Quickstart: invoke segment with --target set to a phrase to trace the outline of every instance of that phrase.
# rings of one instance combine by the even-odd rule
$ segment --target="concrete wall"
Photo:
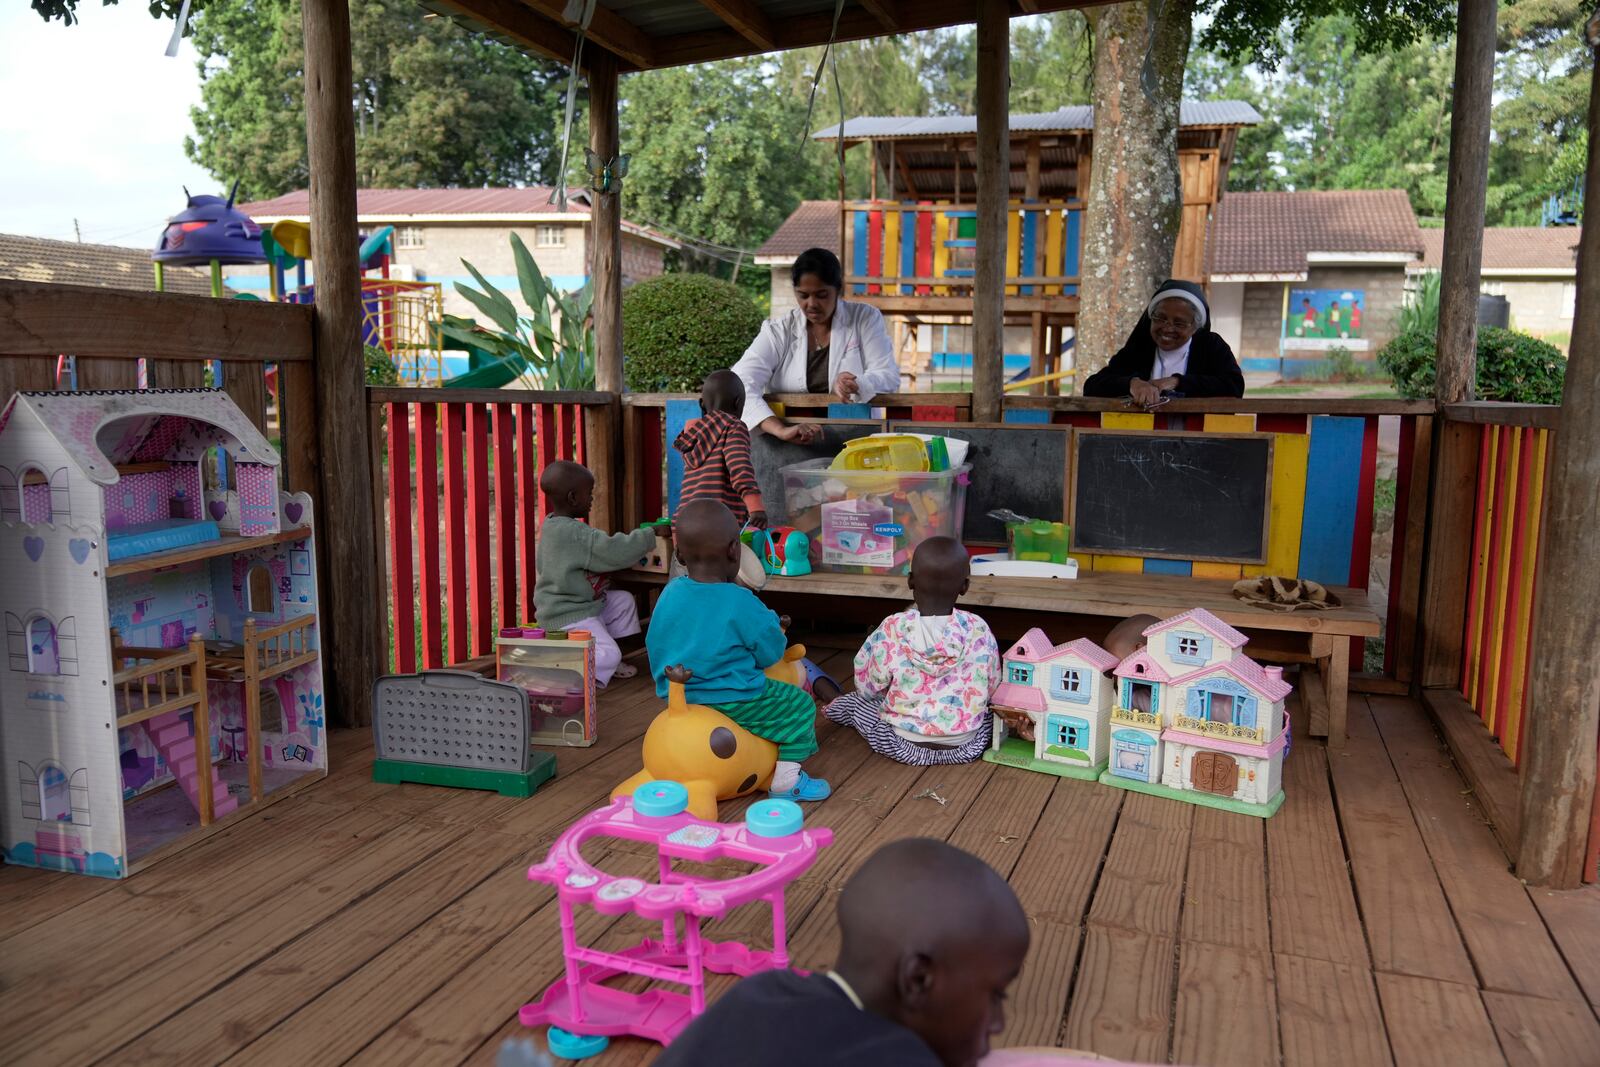
[[[1237,356],[1240,352],[1242,337],[1245,283],[1216,283],[1211,286],[1208,301],[1211,312],[1211,329],[1222,337]]]
[[[1351,289],[1363,291],[1361,334],[1368,341],[1364,350],[1350,346],[1356,359],[1370,359],[1395,335],[1398,316],[1405,297],[1406,276],[1403,268],[1397,265],[1311,267],[1306,281],[1283,283],[1250,283],[1244,284],[1238,326],[1239,344],[1231,346],[1247,370],[1265,370],[1279,359],[1285,289]],[[1326,358],[1320,351],[1291,349],[1283,351],[1284,358],[1319,366]]]
[[[1511,328],[1542,337],[1554,334],[1566,334],[1569,341],[1574,317],[1576,297],[1575,278],[1522,278],[1485,276],[1482,281],[1481,291],[1487,294],[1505,296],[1510,303]]]

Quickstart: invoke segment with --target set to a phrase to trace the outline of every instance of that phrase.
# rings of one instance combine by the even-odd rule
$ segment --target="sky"
[[[0,111],[0,232],[74,241],[74,218],[86,242],[154,247],[166,218],[184,209],[184,184],[193,192],[227,192],[183,154],[183,137],[191,131],[189,111],[201,98],[194,49],[186,39],[173,59],[164,54],[174,23],[150,17],[142,0],[122,0],[118,6],[102,7],[98,0],[79,0],[77,24],[46,23],[21,0],[0,4],[0,99],[8,102]]]

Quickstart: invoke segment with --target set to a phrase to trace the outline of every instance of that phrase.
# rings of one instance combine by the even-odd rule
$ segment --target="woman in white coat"
[[[732,369],[744,382],[746,397],[743,418],[747,425],[782,440],[809,443],[821,435],[816,425],[785,423],[762,398],[766,392],[831,393],[842,402],[867,402],[880,393],[898,391],[901,375],[881,312],[871,305],[839,299],[843,281],[839,259],[830,251],[815,247],[799,255],[791,273],[798,306],[781,317],[766,320],[756,338]]]

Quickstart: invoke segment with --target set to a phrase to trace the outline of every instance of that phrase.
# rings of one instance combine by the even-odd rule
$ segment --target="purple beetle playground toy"
[[[549,1025],[549,1051],[570,1060],[594,1056],[605,1048],[610,1036],[633,1035],[668,1045],[705,1007],[705,971],[744,976],[788,965],[784,897],[786,885],[805,872],[832,838],[830,829],[803,829],[799,806],[787,800],[770,799],[751,805],[742,824],[706,822],[687,813],[688,791],[678,782],[656,780],[573,823],[556,841],[544,861],[529,868],[528,879],[554,885],[559,897],[566,975],[518,1013],[523,1026]],[[647,939],[616,953],[578,945],[573,908],[587,903],[603,914],[633,913],[662,922],[662,940]],[[655,843],[658,852],[660,880],[652,884],[637,878],[610,876],[583,859],[580,848],[590,839],[608,837]],[[736,907],[755,900],[767,900],[772,910],[773,946],[770,951],[753,950],[741,942],[702,939],[701,920],[723,918]],[[673,859],[705,864],[723,858],[758,865],[751,873],[723,880],[696,877],[671,870]],[[656,987],[638,994],[604,985],[609,979],[626,974],[688,987],[688,995]],[[676,921],[683,915],[682,936]]]
[[[152,259],[157,263],[176,265],[199,265],[215,263],[219,265],[256,264],[265,262],[268,258],[261,245],[261,227],[233,206],[238,186],[237,180],[228,197],[189,194],[186,188],[187,204],[185,210],[169,219]]]

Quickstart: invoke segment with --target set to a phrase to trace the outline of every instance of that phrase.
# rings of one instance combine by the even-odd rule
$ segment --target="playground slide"
[[[445,388],[463,388],[496,389],[501,388],[519,378],[528,368],[528,363],[521,355],[515,355],[491,362],[457,376],[447,379],[443,384]]]

